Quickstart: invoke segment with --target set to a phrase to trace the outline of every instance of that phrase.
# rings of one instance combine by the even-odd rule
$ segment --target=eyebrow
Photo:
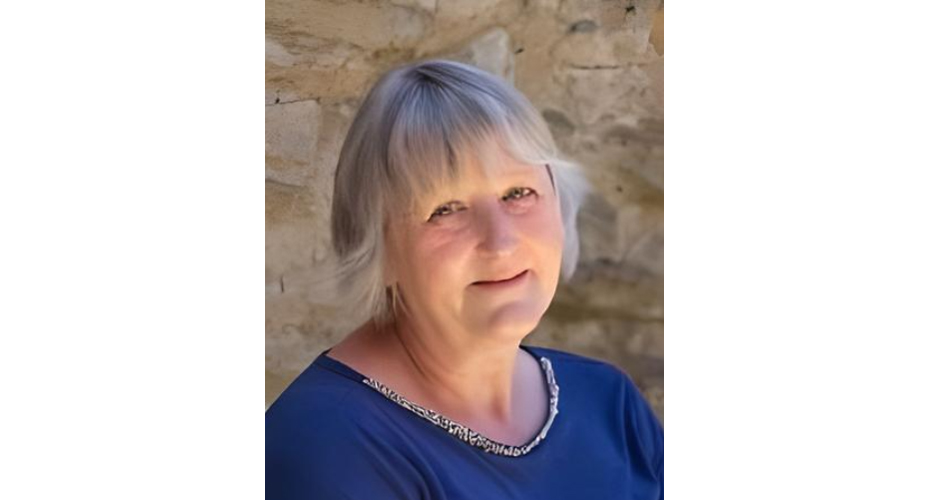
[[[450,191],[426,197],[431,199],[427,202],[420,202],[423,206],[422,210],[431,210],[452,202],[461,202],[465,197]],[[509,187],[508,189],[516,187],[521,187],[523,186],[514,185]]]
[[[535,181],[539,181],[538,169],[545,169],[547,175],[554,188],[554,182],[551,171],[544,165],[537,165],[525,166],[521,165],[509,171],[492,177],[493,178],[501,179],[506,183],[513,183],[519,180],[531,178]],[[423,193],[420,199],[429,201],[421,201],[422,204],[432,203],[434,198],[436,199],[435,203],[441,204],[453,201],[459,196],[455,194],[457,181],[455,180],[446,185],[441,186],[431,192]]]

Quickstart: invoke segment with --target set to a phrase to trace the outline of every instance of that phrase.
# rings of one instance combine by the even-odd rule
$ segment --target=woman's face
[[[409,216],[389,224],[389,263],[388,278],[398,282],[401,296],[413,320],[423,326],[451,331],[464,331],[471,335],[493,336],[500,340],[519,340],[535,328],[553,298],[559,277],[564,237],[558,200],[546,167],[523,164],[509,159],[483,169],[472,163],[466,164],[458,180],[421,200],[420,208]]]

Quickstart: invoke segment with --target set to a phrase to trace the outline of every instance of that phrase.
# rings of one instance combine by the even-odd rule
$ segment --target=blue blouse
[[[536,358],[550,385],[550,419],[534,440],[520,447],[499,444],[430,410],[411,403],[389,389],[323,352],[284,392],[266,412],[266,499],[271,500],[306,499],[363,500],[564,499],[663,499],[664,430],[627,374],[608,363],[550,348],[520,346]]]

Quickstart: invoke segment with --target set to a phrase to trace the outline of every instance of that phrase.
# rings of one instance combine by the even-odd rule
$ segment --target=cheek
[[[408,252],[406,258],[407,266],[411,276],[420,286],[433,289],[452,290],[448,285],[467,281],[474,269],[474,249],[480,235],[473,234],[468,219],[463,217],[445,227],[416,234],[407,243]],[[520,245],[524,248],[521,257],[534,260],[533,265],[539,267],[539,271],[551,281],[553,273],[556,280],[560,268],[564,238],[559,209],[555,203],[549,203],[515,217],[513,228],[519,233]]]
[[[410,246],[410,265],[415,267],[420,282],[428,286],[447,284],[457,282],[465,274],[468,255],[469,244],[461,231],[439,231],[420,235]],[[451,287],[441,287],[446,290]]]
[[[549,204],[527,217],[524,225],[526,233],[534,243],[537,248],[549,256],[556,253],[560,258],[564,242],[564,232],[558,207],[553,204]]]
[[[538,274],[542,288],[548,296],[554,293],[557,287],[561,270],[564,241],[564,231],[558,209],[550,209],[542,211],[527,222],[526,230],[534,258],[534,265]]]

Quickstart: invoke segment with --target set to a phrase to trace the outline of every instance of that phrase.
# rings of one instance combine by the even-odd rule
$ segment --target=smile
[[[473,283],[473,285],[484,288],[494,288],[507,286],[517,284],[521,282],[525,279],[528,274],[528,269],[527,269],[511,278],[503,280],[497,281],[480,281]]]

